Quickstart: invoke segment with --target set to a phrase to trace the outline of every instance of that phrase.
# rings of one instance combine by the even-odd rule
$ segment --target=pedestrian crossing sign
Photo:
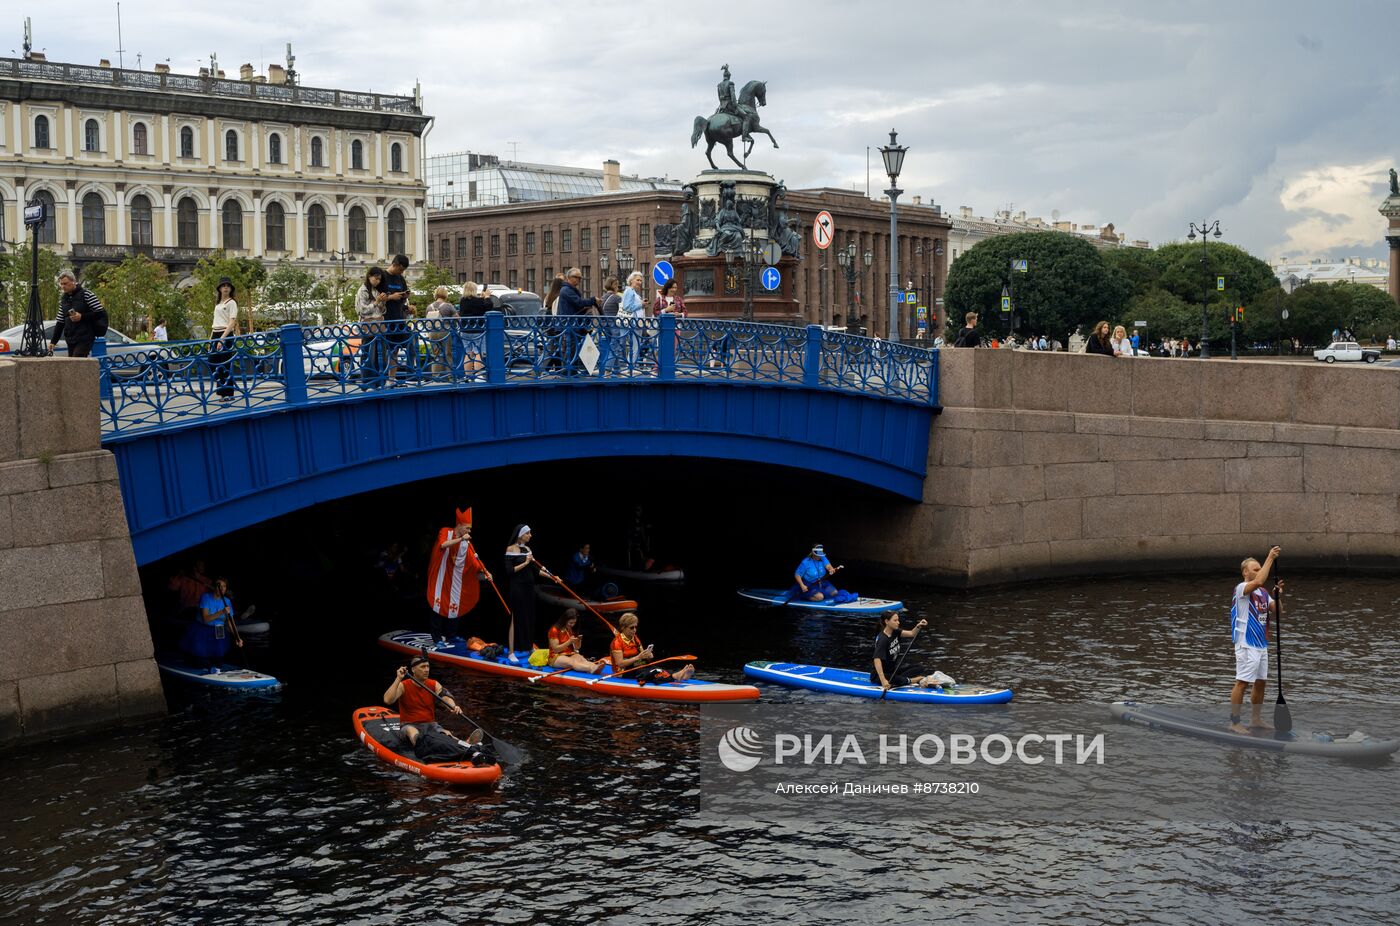
[[[1011,312],[1011,301],[1009,296],[1001,296],[1001,312]]]

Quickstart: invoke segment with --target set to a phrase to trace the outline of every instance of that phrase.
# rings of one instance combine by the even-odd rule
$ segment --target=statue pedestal
[[[1388,291],[1392,298],[1400,303],[1400,194],[1391,194],[1382,204],[1378,212],[1388,220],[1386,239],[1389,246]]]

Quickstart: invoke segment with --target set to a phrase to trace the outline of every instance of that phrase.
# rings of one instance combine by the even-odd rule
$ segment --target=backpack
[[[472,746],[439,728],[431,727],[421,728],[413,751],[419,761],[425,763],[465,762],[475,765],[487,765],[496,764],[496,757],[490,749],[482,745]]]
[[[496,660],[504,654],[505,650],[501,645],[492,643],[483,647],[478,651],[481,658],[487,660]]]
[[[654,667],[645,670],[637,674],[636,679],[639,686],[647,684],[658,684],[672,681],[672,673],[664,669]]]

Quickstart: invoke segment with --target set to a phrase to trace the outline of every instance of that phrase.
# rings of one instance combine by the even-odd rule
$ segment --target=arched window
[[[396,207],[389,210],[387,217],[387,239],[388,251],[391,256],[404,253],[406,249],[405,244],[405,236],[404,217],[403,212]]]
[[[326,250],[327,231],[325,209],[319,204],[312,204],[307,211],[307,250],[321,252]]]
[[[352,206],[348,214],[348,226],[349,248],[351,252],[361,254],[368,253],[367,238],[367,224],[364,210],[358,206]]]
[[[391,172],[400,172],[403,170],[402,157],[402,146],[398,143],[393,143],[390,150],[391,158]]]
[[[199,236],[198,232],[199,218],[199,210],[196,202],[192,197],[186,196],[180,200],[177,206],[177,246],[184,248],[199,248]]]
[[[34,121],[34,132],[33,147],[37,149],[48,149],[51,147],[50,140],[50,125],[48,117],[44,115],[37,115]]]
[[[131,244],[136,245],[153,246],[153,215],[151,203],[148,197],[142,194],[138,194],[132,197],[130,204]]]
[[[43,204],[45,208],[45,220],[38,230],[38,241],[42,244],[51,244],[56,243],[56,211],[54,197],[46,191],[38,191],[33,198],[33,202]]]
[[[226,151],[225,156],[225,161],[235,162],[239,161],[239,140],[237,132],[231,129],[226,131],[225,140]]]
[[[144,122],[137,122],[133,127],[133,153],[137,155],[149,155],[148,140],[148,131]]]
[[[269,149],[268,162],[271,164],[282,164],[282,145],[279,133],[272,133],[269,137]]]
[[[285,211],[281,204],[272,201],[267,207],[265,214],[266,249],[270,251],[286,251],[285,226]]]
[[[351,165],[352,169],[364,169],[363,156],[363,146],[361,140],[353,140],[351,147]]]
[[[317,136],[311,139],[310,148],[310,158],[312,167],[323,167],[323,143],[321,138]]]
[[[83,197],[81,203],[82,225],[82,242],[88,244],[105,244],[105,205],[101,195],[95,192],[90,192]]]
[[[185,126],[180,129],[180,157],[185,158],[195,158],[194,135],[193,128],[189,126]]]
[[[96,152],[100,151],[100,128],[97,119],[87,119],[84,125],[84,150],[90,152]]]
[[[222,211],[222,243],[225,248],[241,249],[243,245],[243,216],[241,206],[236,200],[230,199],[223,204]]]

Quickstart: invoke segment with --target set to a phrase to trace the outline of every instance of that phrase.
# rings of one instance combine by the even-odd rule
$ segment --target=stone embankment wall
[[[1393,568],[1400,560],[1400,369],[1265,361],[1238,362],[1124,358],[1017,351],[948,349],[940,353],[943,413],[934,421],[923,504],[882,502],[853,519],[845,532],[853,547],[899,574],[940,585],[972,586],[1053,576],[1174,569],[1233,570],[1244,555],[1262,555],[1274,542],[1285,547],[1289,562],[1307,566]]]
[[[97,361],[68,359],[0,360],[0,742],[161,713],[165,707],[113,456],[100,448]]]

